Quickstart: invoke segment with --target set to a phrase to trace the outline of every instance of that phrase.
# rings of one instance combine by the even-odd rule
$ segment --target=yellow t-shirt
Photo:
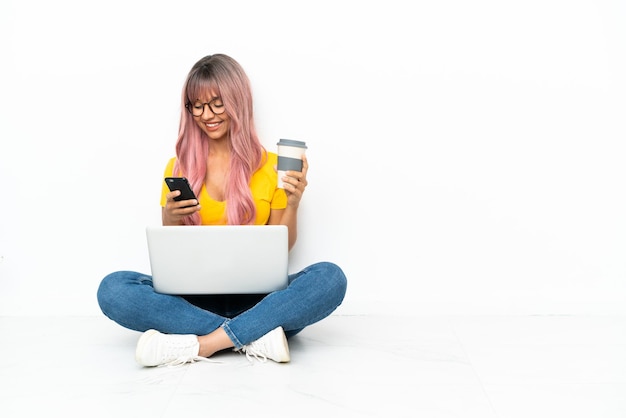
[[[285,191],[277,188],[277,173],[274,168],[277,163],[277,155],[271,152],[267,152],[268,157],[263,166],[252,175],[250,183],[250,187],[256,207],[256,215],[255,224],[260,225],[265,225],[268,221],[271,209],[285,209],[287,204],[287,199]],[[198,197],[200,208],[201,225],[222,225],[226,224],[225,210],[226,202],[213,200],[206,191],[206,187],[203,186]],[[177,157],[173,157],[168,162],[164,173],[164,177],[169,177],[173,175],[173,167]],[[163,180],[161,200],[161,206],[164,207],[166,202],[166,195],[170,191]]]

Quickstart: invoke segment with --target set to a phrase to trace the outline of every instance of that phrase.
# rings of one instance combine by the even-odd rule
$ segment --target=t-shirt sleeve
[[[273,190],[271,199],[270,204],[270,208],[276,210],[285,209],[287,205],[287,198],[286,193],[284,189],[280,189],[276,187],[277,181],[277,173],[274,167],[277,165],[278,158],[276,154],[272,152],[268,152],[268,158],[266,162],[264,167],[268,174]]]
[[[171,158],[168,162],[164,171],[164,175],[162,181],[162,190],[160,204],[164,208],[166,204],[166,194],[169,193],[169,189],[167,186],[166,182],[164,180],[165,177],[171,177],[173,173],[173,169],[176,158]]]
[[[285,209],[287,205],[287,198],[286,193],[284,189],[280,189],[276,188],[274,192],[270,205],[271,209],[275,209],[277,210],[281,209]]]

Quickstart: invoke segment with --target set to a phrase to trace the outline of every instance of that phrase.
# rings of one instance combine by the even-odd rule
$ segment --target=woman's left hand
[[[308,169],[308,162],[306,156],[302,156],[302,172],[294,171],[287,171],[285,177],[283,177],[284,187],[288,199],[287,206],[297,209],[303,194],[308,183],[306,177]]]

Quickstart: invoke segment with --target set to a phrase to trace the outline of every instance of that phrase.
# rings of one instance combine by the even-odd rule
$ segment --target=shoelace
[[[188,357],[190,356],[182,356],[163,364],[158,365],[158,367],[179,367],[187,363],[203,362],[218,363],[222,363],[208,358],[199,356]]]
[[[267,361],[267,356],[264,354],[262,349],[258,347],[258,342],[256,341],[248,345],[243,346],[241,350],[244,352],[248,361],[252,363],[254,361],[253,358],[263,363]]]
[[[163,363],[159,365],[159,367],[163,366],[170,367],[176,367],[181,366],[187,363],[204,362],[210,362],[215,363],[216,361],[208,359],[208,358],[192,354],[189,353],[188,346],[187,344],[181,344],[181,340],[169,340],[169,349],[175,353],[173,353],[176,357],[169,361]]]

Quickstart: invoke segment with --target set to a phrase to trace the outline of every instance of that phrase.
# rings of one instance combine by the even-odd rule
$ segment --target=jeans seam
[[[242,349],[243,345],[233,332],[228,325],[229,320],[227,321],[222,324],[222,327],[226,333],[229,338],[230,338],[234,345],[236,350]]]

